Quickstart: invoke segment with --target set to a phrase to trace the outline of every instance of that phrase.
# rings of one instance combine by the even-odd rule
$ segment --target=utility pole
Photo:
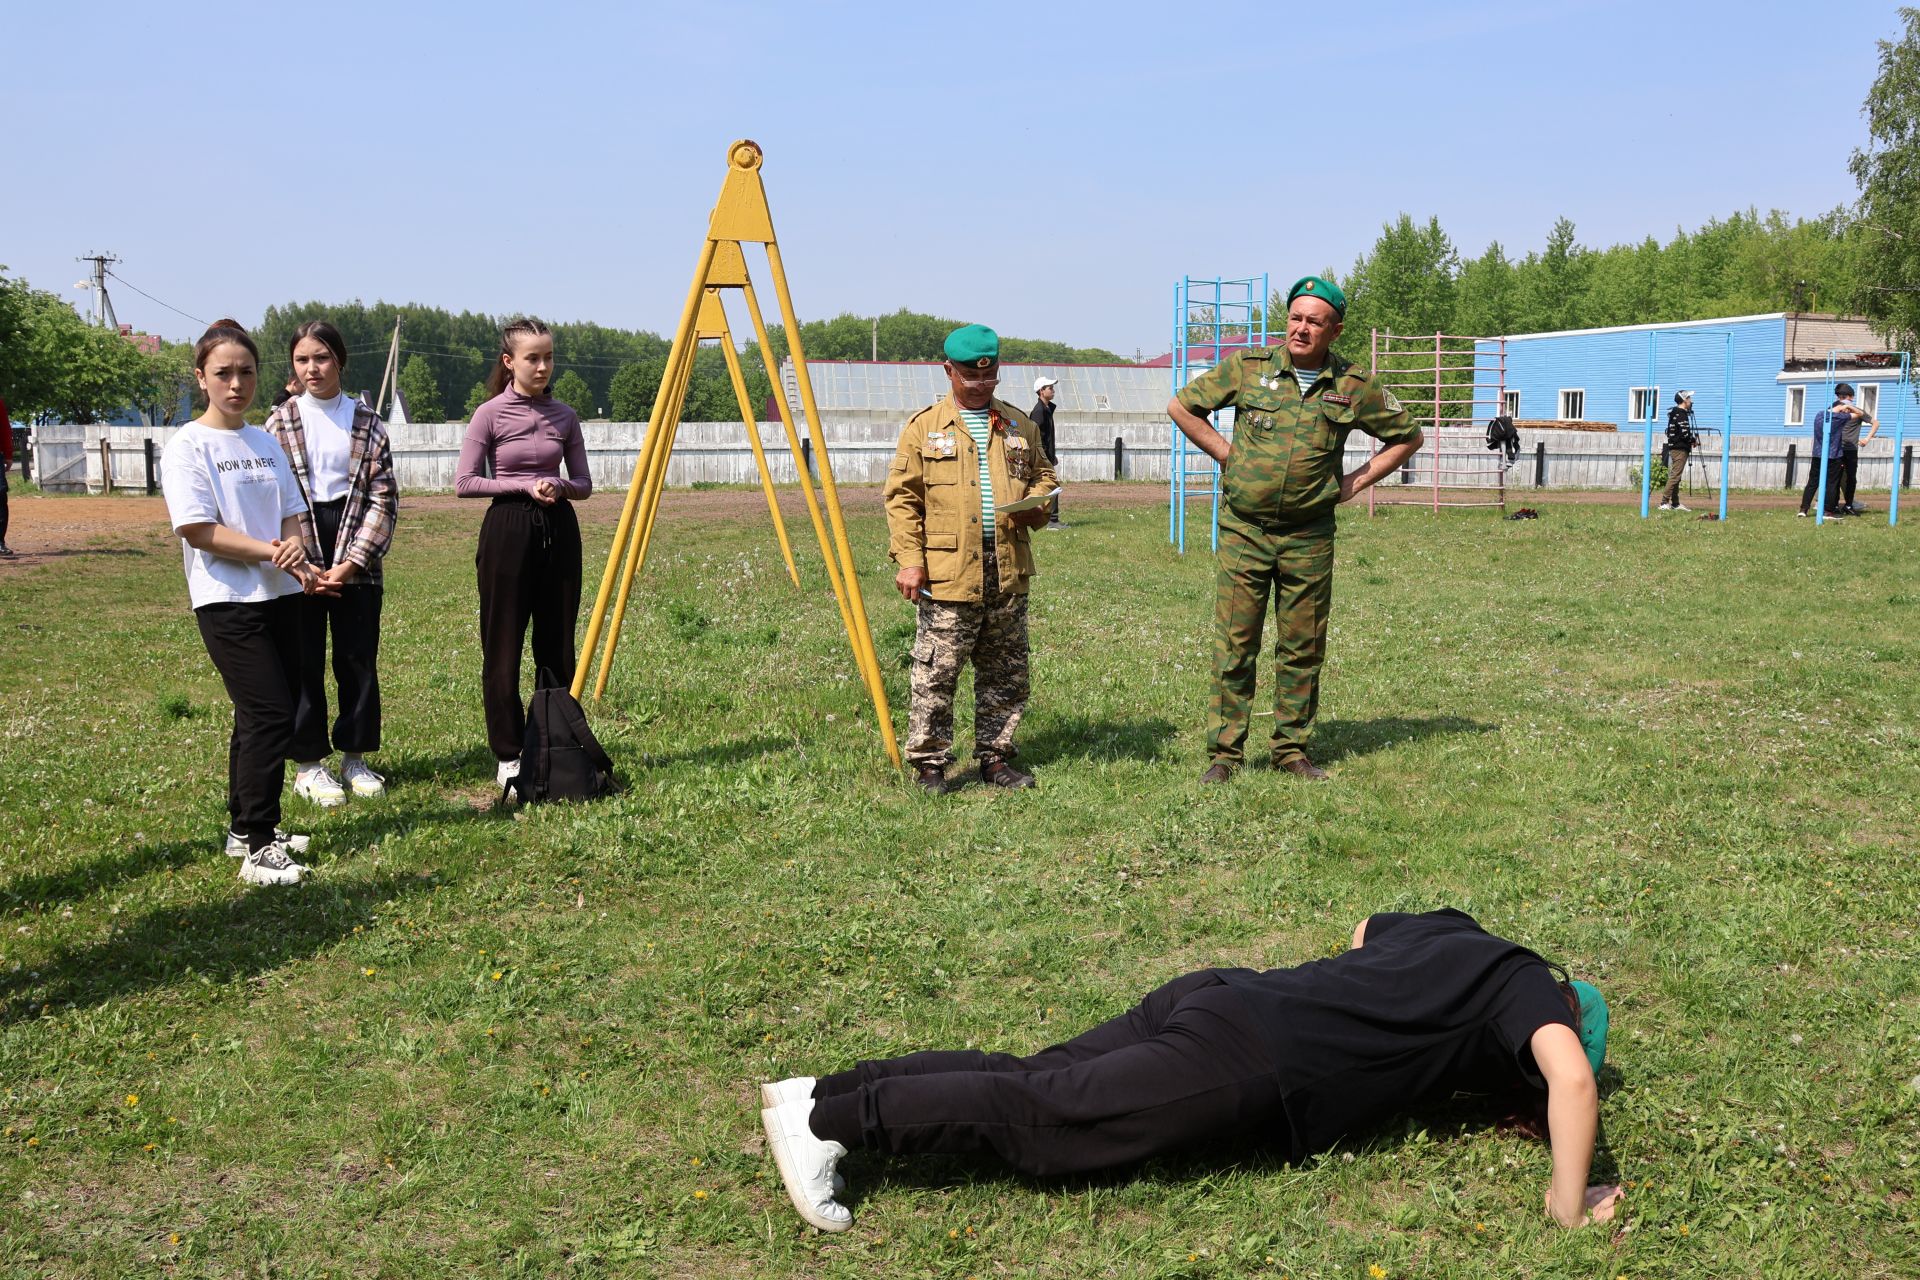
[[[878,317],[876,316],[872,322],[872,338],[871,357],[873,361],[877,363],[878,358],[877,353],[877,335]]]
[[[384,417],[386,412],[382,406],[386,402],[390,385],[397,377],[397,361],[401,331],[404,320],[404,314],[397,314],[385,371],[375,398],[374,411]]]
[[[90,285],[94,300],[90,303],[90,319],[95,317],[94,306],[98,308],[97,314],[99,322],[105,327],[117,330],[118,324],[107,289],[106,280],[109,265],[121,262],[118,257],[109,253],[95,253],[76,258],[80,262],[92,264],[92,279]]]

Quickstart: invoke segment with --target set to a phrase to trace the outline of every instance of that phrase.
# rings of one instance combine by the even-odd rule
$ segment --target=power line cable
[[[184,311],[150,294],[127,281],[116,272],[106,269],[106,274],[147,299],[199,324],[206,325],[211,323]]]

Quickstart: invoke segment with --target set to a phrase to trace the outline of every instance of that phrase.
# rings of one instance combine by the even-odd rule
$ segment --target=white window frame
[[[1790,386],[1786,388],[1784,412],[1784,426],[1805,426],[1806,386]]]
[[[1562,388],[1558,390],[1556,419],[1563,421],[1584,421],[1584,410],[1585,388]],[[1579,397],[1579,413],[1569,413],[1570,396]]]
[[[1877,417],[1880,387],[1879,383],[1862,383],[1857,386],[1858,403],[1860,408],[1871,417]]]
[[[1501,392],[1501,413],[1508,417],[1517,419],[1520,413],[1521,393],[1518,389],[1506,389]]]
[[[1629,387],[1628,421],[1637,423],[1655,421],[1660,401],[1659,387]],[[1639,396],[1644,396],[1644,413],[1634,413],[1634,399]]]

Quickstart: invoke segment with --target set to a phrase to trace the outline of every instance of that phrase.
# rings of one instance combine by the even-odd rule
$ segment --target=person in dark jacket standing
[[[1689,456],[1698,445],[1698,437],[1694,429],[1694,416],[1691,391],[1676,392],[1673,406],[1670,410],[1665,434],[1668,472],[1667,484],[1659,510],[1690,511],[1679,501],[1679,488]]]
[[[1034,385],[1036,402],[1030,416],[1039,428],[1043,452],[1058,473],[1058,457],[1054,420],[1057,379],[1042,376],[1036,379]],[[1057,495],[1050,500],[1048,529],[1066,528],[1059,515],[1059,499]]]

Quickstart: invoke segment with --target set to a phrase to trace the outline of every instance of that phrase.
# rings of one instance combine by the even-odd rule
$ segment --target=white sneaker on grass
[[[309,848],[311,837],[303,834],[297,835],[289,833],[279,828],[275,828],[274,835],[275,841],[284,844],[292,854],[305,854]],[[225,836],[225,854],[231,858],[245,858],[248,852],[247,839],[230,829]]]
[[[298,883],[308,872],[308,868],[293,860],[286,845],[277,841],[247,854],[241,865],[238,877],[247,884],[261,886],[284,885]]]
[[[343,758],[342,780],[355,796],[363,798],[379,798],[385,795],[384,778],[369,768],[362,757],[351,755]]]
[[[816,1083],[816,1077],[795,1077],[777,1082],[764,1082],[760,1087],[760,1095],[764,1108],[775,1108],[788,1103],[796,1103],[809,1108],[813,1105],[813,1093]],[[831,1175],[830,1183],[833,1194],[836,1198],[845,1194],[847,1187],[846,1179],[837,1171]]]
[[[522,764],[518,758],[511,760],[500,761],[497,766],[496,775],[496,784],[504,788],[518,776]]]
[[[322,761],[316,764],[303,765],[297,768],[294,785],[295,794],[323,807],[337,807],[346,803],[347,795],[340,781]]]
[[[1676,504],[1670,509],[1681,512],[1690,512],[1691,509],[1683,504]]]
[[[1664,502],[1659,505],[1657,509],[1661,511],[1669,511],[1675,509],[1673,505]]]
[[[792,1204],[806,1222],[825,1232],[845,1231],[853,1224],[850,1211],[834,1199],[833,1181],[836,1163],[848,1150],[838,1142],[820,1139],[813,1134],[807,1121],[814,1104],[810,1099],[762,1109],[761,1116],[770,1151],[775,1160]]]

